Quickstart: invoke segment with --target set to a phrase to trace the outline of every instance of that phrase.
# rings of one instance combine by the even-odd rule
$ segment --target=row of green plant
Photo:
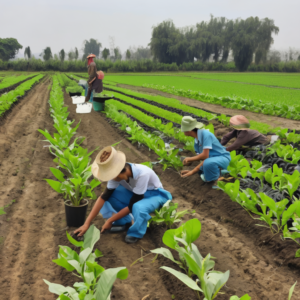
[[[183,104],[178,100],[176,99],[159,96],[155,96],[143,94],[141,93],[126,89],[113,86],[115,87],[112,88],[114,92],[119,92],[117,91],[124,93],[130,97],[131,96],[142,98],[151,101],[168,106],[174,108],[182,110],[184,112],[192,113],[198,116],[206,119],[209,120],[216,118],[216,115],[212,113],[207,112],[197,108],[192,107],[188,105]]]
[[[208,119],[208,120],[217,119],[226,126],[228,127],[230,118],[223,114],[218,116],[212,113],[207,112],[197,108],[192,107],[188,105],[183,104],[178,100],[173,98],[169,98],[160,96],[153,96],[133,91],[129,89],[122,88],[116,87],[116,83],[111,81],[105,80],[105,83],[109,83],[109,85],[115,85],[111,88],[114,90],[120,91],[132,96],[139,97],[165,105],[179,109],[185,112],[192,113],[198,116]],[[250,120],[251,129],[257,130],[263,134],[266,134],[272,131],[274,129],[270,125],[256,121]]]
[[[160,162],[163,166],[164,171],[167,167],[171,166],[177,169],[182,168],[182,163],[180,159],[177,155],[179,149],[174,149],[174,145],[170,144],[170,148],[167,148],[163,140],[159,137],[157,135],[145,132],[137,123],[136,121],[133,121],[124,114],[119,112],[116,107],[108,101],[105,108],[106,116],[116,122],[120,124],[120,129],[126,131],[130,136],[129,140],[133,143],[137,142],[145,145],[150,149],[151,149],[159,156]]]
[[[79,93],[83,94],[84,93],[84,89],[80,86],[73,80],[71,79],[63,73],[58,73],[58,79],[60,83],[61,86],[64,87],[67,93]]]
[[[9,110],[13,103],[14,103],[28,91],[32,88],[32,86],[41,80],[44,76],[45,75],[40,74],[39,75],[29,80],[28,80],[21,84],[15,89],[7,93],[3,94],[0,97],[0,117],[8,110]]]
[[[218,186],[230,197],[232,201],[239,204],[249,212],[259,216],[259,218],[256,218],[249,214],[253,219],[263,221],[266,225],[257,224],[257,225],[269,228],[274,235],[282,233],[284,238],[293,239],[299,246],[300,243],[296,240],[300,238],[300,200],[295,199],[293,203],[288,206],[287,205],[290,201],[286,199],[276,202],[270,197],[268,197],[264,192],[255,193],[252,189],[248,188],[244,190],[240,190],[240,181],[238,179],[233,183],[218,182]],[[292,218],[293,226],[288,229],[287,223]],[[296,252],[295,257],[300,257],[300,249]],[[272,174],[276,177],[278,176],[276,175]]]
[[[44,279],[44,281],[49,287],[49,291],[59,296],[58,299],[65,300],[110,300],[110,296],[113,285],[117,278],[123,280],[128,277],[128,269],[124,267],[105,269],[96,262],[96,259],[103,256],[102,252],[97,249],[93,252],[94,245],[100,240],[100,232],[93,224],[84,235],[84,241],[78,241],[71,237],[68,232],[66,232],[68,240],[76,247],[80,247],[80,252],[78,253],[67,246],[59,246],[58,258],[52,261],[69,272],[76,272],[76,274],[72,273],[81,281],[74,283],[73,287],[66,287],[62,285],[50,282]]]
[[[163,242],[168,248],[163,247],[151,250],[151,253],[156,254],[155,260],[159,254],[170,260],[179,267],[182,271],[180,272],[173,268],[163,266],[160,268],[173,275],[195,292],[198,299],[211,300],[215,299],[221,293],[220,290],[225,285],[229,278],[230,273],[228,270],[224,273],[214,269],[215,264],[214,259],[210,253],[203,257],[198,248],[194,243],[200,236],[201,230],[201,222],[197,219],[191,219],[175,229],[170,229],[165,232],[162,239]],[[188,210],[176,212],[177,205],[169,201],[164,205],[160,211],[155,211],[155,215],[150,222],[159,224],[164,223],[170,228],[175,223],[180,221],[181,217],[188,213]],[[240,298],[237,296],[231,296],[229,300],[249,300],[252,298],[247,294]],[[288,300],[291,299],[296,282],[290,289]],[[175,252],[179,260],[172,255]],[[169,250],[173,250],[173,253]]]
[[[300,120],[300,105],[288,106],[287,104],[281,103],[274,104],[259,100],[259,102],[254,102],[253,100],[240,97],[228,97],[230,96],[218,97],[213,95],[201,93],[200,91],[196,91],[180,89],[170,86],[166,86],[151,84],[144,84],[141,86],[151,88],[172,94],[194,99],[201,101],[215,104],[219,104],[225,107],[233,109],[241,109],[247,110],[258,113],[262,113],[268,115],[278,116],[290,119]]]
[[[3,89],[7,88],[16,84],[20,82],[28,79],[32,77],[38,75],[36,74],[24,75],[22,74],[18,76],[5,76],[1,82],[0,85],[0,92]]]
[[[174,138],[180,142],[185,143],[184,149],[194,152],[194,139],[190,137],[185,136],[183,132],[179,128],[173,127],[172,121],[165,125],[162,122],[160,118],[154,118],[144,113],[139,110],[116,100],[109,100],[107,103],[114,106],[117,110],[122,111],[128,114],[136,119],[142,123],[159,131],[160,132],[152,132],[159,135],[158,136],[162,137],[162,133],[167,136]],[[208,129],[214,134],[214,129],[212,124],[210,124],[205,127]]]
[[[44,131],[39,128],[39,132],[45,136],[48,143],[49,141],[49,150],[55,157],[54,161],[57,165],[57,168],[50,168],[51,172],[55,176],[57,180],[47,179],[46,180],[53,189],[64,196],[65,200],[70,200],[73,206],[79,206],[83,199],[96,199],[96,196],[93,190],[101,183],[94,178],[90,183],[89,180],[92,175],[91,168],[91,155],[96,149],[90,153],[85,149],[80,146],[85,138],[81,137],[74,138],[80,122],[72,128],[73,121],[68,121],[68,107],[64,106],[64,96],[58,81],[57,76],[53,76],[53,83],[49,99],[50,109],[50,113],[52,117],[56,131],[53,136],[46,130]]]

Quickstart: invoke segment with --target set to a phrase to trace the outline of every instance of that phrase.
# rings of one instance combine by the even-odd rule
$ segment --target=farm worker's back
[[[255,130],[250,130],[250,124],[247,118],[242,115],[235,115],[230,120],[230,126],[234,128],[234,130],[223,136],[222,141],[221,139],[221,144],[225,146],[232,138],[236,138],[233,144],[225,148],[227,151],[231,151],[236,150],[243,146],[247,146],[249,147],[261,144],[268,144],[269,142],[268,138],[262,134]]]

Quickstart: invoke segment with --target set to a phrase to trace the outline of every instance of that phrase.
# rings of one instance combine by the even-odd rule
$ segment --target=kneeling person
[[[150,214],[156,210],[161,208],[167,201],[172,199],[172,195],[164,189],[158,177],[153,170],[146,166],[139,164],[126,163],[126,158],[124,153],[120,151],[116,151],[113,147],[108,146],[101,151],[97,156],[92,166],[92,172],[94,176],[101,181],[108,181],[106,190],[97,200],[91,212],[85,222],[86,223],[74,232],[81,236],[84,234],[90,226],[91,222],[97,215],[100,212],[106,221],[102,228],[101,233],[107,230],[114,232],[122,231],[128,229],[125,241],[128,243],[134,243],[143,237],[147,229],[147,222],[151,218]]]
[[[204,128],[204,124],[197,122],[197,120],[189,116],[183,116],[181,126],[181,131],[187,136],[193,137],[195,139],[194,146],[195,151],[197,155],[193,157],[188,157],[184,159],[183,164],[187,165],[192,162],[197,161],[202,161],[199,165],[192,170],[185,170],[181,171],[181,176],[184,178],[192,175],[196,173],[199,173],[202,180],[206,182],[215,182],[220,176],[220,171],[226,171],[229,164],[231,160],[230,154],[220,143],[217,139],[214,134],[205,129]]]

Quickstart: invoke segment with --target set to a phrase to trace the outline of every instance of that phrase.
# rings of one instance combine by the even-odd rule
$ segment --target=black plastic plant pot
[[[72,227],[79,227],[83,225],[85,221],[86,217],[86,214],[88,206],[88,200],[84,199],[80,202],[84,204],[82,204],[79,206],[73,206],[70,200],[67,200],[65,203],[65,209],[67,226]]]
[[[70,97],[77,96],[81,96],[81,93],[80,92],[74,93],[69,92]]]

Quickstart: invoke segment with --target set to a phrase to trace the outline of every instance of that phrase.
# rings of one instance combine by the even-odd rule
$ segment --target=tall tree
[[[68,60],[71,61],[74,59],[75,59],[75,52],[72,50],[71,49],[68,53]]]
[[[98,40],[94,39],[91,38],[89,41],[87,40],[84,41],[84,48],[83,46],[84,57],[86,57],[90,54],[92,53],[96,55],[96,57],[99,57],[100,55],[100,49],[102,46],[102,45]]]
[[[77,60],[79,56],[79,53],[77,47],[75,47],[75,53],[74,51],[75,56],[75,60]]]
[[[0,59],[4,60],[2,61],[7,61],[10,59],[16,58],[15,57],[19,50],[23,48],[23,46],[18,43],[17,39],[11,38],[0,38]]]
[[[126,54],[126,58],[128,61],[131,57],[131,53],[129,49],[127,49]]]
[[[255,54],[255,63],[257,64],[261,62],[266,62],[267,58],[267,54],[269,50],[271,45],[274,41],[272,35],[273,33],[278,34],[279,30],[279,29],[276,25],[275,27],[274,21],[267,18],[260,20],[260,25],[256,33],[258,37],[258,43],[257,48]]]
[[[65,59],[65,52],[63,48],[59,53],[59,57],[62,64],[63,63]]]
[[[50,47],[46,47],[40,55],[41,56],[43,56],[43,59],[46,61],[50,60],[51,58],[52,60],[52,52]]]
[[[180,63],[184,61],[183,55],[185,50],[185,46],[183,37],[179,29],[175,28],[175,26],[172,20],[164,21],[157,26],[153,28],[151,42],[149,43],[151,51],[154,56],[154,58],[161,62],[166,63],[171,63],[175,62]]]
[[[24,55],[25,59],[27,57],[29,60],[31,57],[31,50],[29,46],[25,48]]]
[[[106,59],[108,58],[110,54],[110,50],[108,48],[104,48],[102,52],[102,58],[103,56],[104,60],[108,60]]]
[[[121,60],[122,56],[120,52],[120,50],[117,46],[117,48],[114,48],[114,59],[117,60]]]

